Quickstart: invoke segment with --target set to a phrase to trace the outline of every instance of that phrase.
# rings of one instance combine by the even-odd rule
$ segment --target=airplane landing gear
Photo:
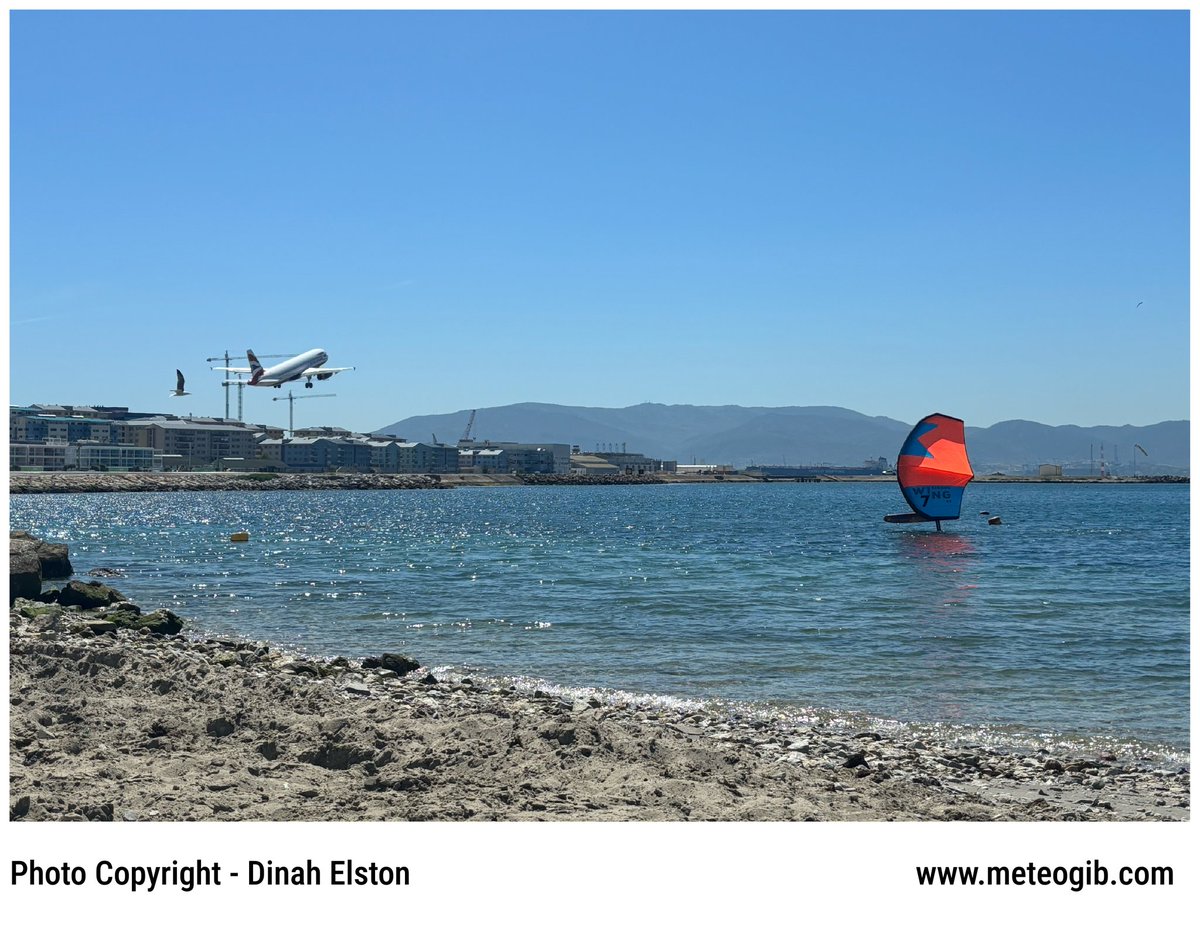
[[[312,388],[313,386],[311,379],[310,379],[308,380],[307,380],[304,386],[307,388]]]

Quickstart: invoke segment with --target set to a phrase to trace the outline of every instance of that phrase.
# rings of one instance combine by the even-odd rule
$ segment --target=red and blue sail
[[[917,423],[901,447],[897,461],[897,477],[901,490],[914,513],[887,519],[894,522],[953,520],[959,518],[964,488],[974,475],[966,451],[964,424],[962,420],[941,414],[930,414]]]

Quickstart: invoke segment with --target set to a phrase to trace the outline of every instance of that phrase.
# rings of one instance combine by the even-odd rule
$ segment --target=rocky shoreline
[[[1188,768],[1140,758],[1060,756],[1045,749],[1026,755],[915,735],[732,712],[699,705],[684,707],[619,694],[552,692],[500,682],[436,676],[406,656],[325,660],[288,654],[267,643],[193,637],[179,631],[185,621],[164,610],[149,615],[104,584],[74,582],[94,593],[91,602],[56,592],[15,600],[10,607],[10,818],[16,820],[188,821],[551,820],[861,820],[1152,821],[1190,819]]]
[[[380,490],[445,489],[475,486],[609,486],[643,484],[713,484],[842,482],[895,482],[892,476],[773,478],[766,479],[739,474],[576,475],[572,474],[452,474],[448,475],[234,472],[10,472],[10,494],[63,493],[207,491],[333,490]],[[1188,483],[1188,478],[1046,478],[994,475],[977,476],[978,482],[1027,483]]]
[[[9,472],[10,494],[59,493],[290,490],[354,489],[383,490],[431,489],[449,487],[436,475],[389,474],[187,472]]]

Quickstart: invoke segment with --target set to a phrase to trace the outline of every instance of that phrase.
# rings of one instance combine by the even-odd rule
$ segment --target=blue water
[[[357,656],[400,650],[433,667],[508,678],[807,711],[853,712],[905,723],[961,727],[1016,739],[1102,739],[1182,753],[1188,746],[1189,490],[1179,485],[974,484],[967,490],[963,518],[939,535],[927,526],[892,526],[880,518],[905,507],[890,483],[464,488],[454,490],[44,495],[10,497],[11,525],[68,544],[77,572],[109,566],[127,574],[113,584],[145,607],[169,606],[208,632],[265,639],[315,654]],[[229,543],[228,534],[245,528],[249,544]],[[1003,517],[1002,526],[988,526],[981,509]]]

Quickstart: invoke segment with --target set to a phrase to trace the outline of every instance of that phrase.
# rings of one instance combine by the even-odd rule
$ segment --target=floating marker
[[[992,516],[987,521],[988,525],[1001,525],[1001,518],[998,516]]]
[[[250,538],[248,531],[239,531],[234,533],[229,537],[231,542],[248,542]]]

